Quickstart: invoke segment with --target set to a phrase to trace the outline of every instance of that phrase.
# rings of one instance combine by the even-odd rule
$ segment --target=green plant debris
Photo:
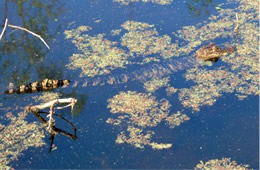
[[[167,97],[168,96],[170,96],[178,91],[178,89],[170,86],[166,88]]]
[[[190,120],[190,119],[186,114],[182,114],[179,110],[178,112],[167,117],[166,120],[170,128],[173,128],[178,126],[182,123],[188,120]]]
[[[98,23],[99,23],[103,20],[100,19],[98,19],[93,22]]]
[[[231,158],[224,158],[220,159],[213,159],[206,162],[200,161],[200,163],[196,165],[195,170],[212,170],[229,169],[243,170],[247,170],[249,169],[249,165],[243,164],[239,164],[235,161],[231,161]]]
[[[154,26],[149,24],[140,22],[132,21],[127,21],[121,26],[128,31],[128,32],[123,35],[121,39],[121,46],[125,46],[129,49],[131,57],[132,56],[139,56],[137,55],[143,56],[143,55],[147,56],[153,54],[159,54],[164,58],[169,58],[173,56],[173,51],[176,49],[177,45],[171,43],[171,38],[167,35],[165,35],[159,36],[159,34],[156,30]]]
[[[115,30],[111,30],[111,35],[114,36],[119,35],[121,33],[122,29],[113,29]]]
[[[117,68],[123,68],[128,63],[127,58],[128,56],[125,51],[116,47],[117,42],[113,42],[108,40],[104,38],[105,34],[99,34],[95,36],[91,36],[87,34],[83,34],[81,33],[92,29],[88,26],[81,26],[76,29],[68,30],[65,31],[66,38],[71,39],[73,43],[74,43],[81,53],[74,54],[70,58],[71,63],[68,64],[67,67],[74,70],[80,68],[82,71],[80,76],[86,76],[93,77],[99,75],[109,74],[113,70]]]
[[[173,146],[171,145],[173,144],[167,144],[161,143],[151,142],[152,135],[156,134],[152,131],[145,131],[144,133],[143,129],[137,128],[132,126],[128,126],[127,131],[128,135],[123,132],[122,132],[117,136],[116,143],[119,144],[127,143],[132,145],[136,147],[136,148],[140,148],[143,149],[145,145],[150,146],[154,149],[160,150],[163,149],[167,149]]]
[[[126,92],[121,92],[110,99],[108,99],[108,108],[110,108],[110,112],[118,116],[114,118],[108,118],[106,122],[115,126],[123,125],[127,125],[127,132],[123,131],[117,136],[116,143],[127,143],[139,148],[142,148],[146,145],[150,146],[154,149],[163,149],[170,148],[173,144],[168,144],[158,143],[151,141],[151,137],[156,133],[150,128],[153,128],[163,121],[167,123],[171,128],[178,126],[185,121],[189,120],[188,116],[179,112],[175,114],[171,115],[169,114],[171,105],[166,99],[162,99],[158,102],[151,94],[139,93],[132,91]]]
[[[154,79],[150,81],[145,82],[144,84],[144,88],[149,92],[154,92],[160,88],[163,87],[168,86],[169,81],[170,81],[169,77],[165,77],[167,78],[158,79]]]
[[[77,29],[67,30],[64,32],[67,39],[71,39],[80,52],[73,54],[70,58],[70,63],[65,66],[70,69],[74,70],[77,69],[81,69],[81,76],[95,77],[96,76],[110,74],[112,70],[120,68],[122,69],[127,67],[127,65],[131,64],[135,64],[142,65],[151,62],[160,62],[160,58],[163,57],[164,59],[169,58],[176,56],[176,53],[178,45],[171,42],[171,38],[167,35],[162,35],[160,36],[154,26],[149,24],[140,22],[132,21],[127,21],[122,24],[120,29],[115,29],[111,31],[111,35],[119,35],[122,29],[128,31],[120,37],[120,41],[111,41],[105,38],[106,34],[99,34],[92,36],[87,33],[93,29],[88,26],[79,26]],[[130,61],[137,56],[142,60],[137,62]],[[121,45],[127,47],[126,50],[119,46]],[[151,56],[155,54],[159,54],[159,57]]]
[[[129,5],[131,3],[136,2],[151,3],[155,3],[161,5],[168,5],[172,3],[174,1],[172,0],[113,0],[113,2],[117,2],[121,4],[122,5]]]
[[[46,92],[44,93],[40,96],[33,96],[33,99],[37,102],[45,103],[50,101],[53,100],[57,99],[61,97],[61,94],[53,92]]]
[[[157,124],[167,117],[169,113],[169,109],[171,106],[167,100],[163,99],[159,102],[156,101],[155,97],[152,96],[148,94],[129,91],[127,92],[122,92],[115,96],[111,99],[108,99],[109,105],[108,103],[108,108],[110,108],[110,112],[114,114],[119,113],[124,113],[128,114],[128,118],[130,119],[132,123],[141,127],[153,127],[157,125]]]
[[[12,114],[14,113],[8,112],[5,116],[10,122],[7,126],[0,124],[0,132],[1,130],[0,137],[0,167],[6,169],[4,168],[8,169],[11,168],[7,165],[11,162],[18,159],[19,156],[26,150],[31,147],[40,147],[46,144],[43,140],[44,136],[45,138],[44,132],[41,125],[35,122],[29,123],[25,120],[27,113],[23,112],[19,113],[17,117]]]

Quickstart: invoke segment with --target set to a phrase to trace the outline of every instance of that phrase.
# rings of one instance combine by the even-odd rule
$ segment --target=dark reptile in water
[[[103,85],[108,84],[112,85],[113,84],[120,84],[125,83],[130,80],[131,81],[138,80],[142,82],[155,78],[159,78],[173,73],[175,72],[199,65],[197,59],[201,59],[205,61],[210,61],[215,62],[222,56],[224,56],[234,52],[235,51],[234,47],[228,47],[222,48],[218,47],[214,42],[209,44],[201,47],[197,50],[193,56],[165,60],[160,63],[156,63],[152,64],[140,69],[129,73],[125,73],[114,75],[109,75],[97,77],[89,78],[85,80],[82,86],[85,87],[89,85],[92,86]],[[31,83],[19,86],[5,91],[5,94],[11,94],[15,93],[19,94],[37,92],[49,90],[69,84],[70,80],[58,80],[44,79],[44,80]],[[75,83],[74,87],[78,86]]]
[[[226,47],[220,48],[214,43],[210,43],[207,45],[205,45],[199,48],[194,54],[190,56],[173,58],[165,60],[161,62],[148,65],[142,68],[129,73],[113,74],[88,78],[84,80],[83,87],[89,86],[93,86],[109,84],[120,84],[125,83],[129,81],[133,81],[138,80],[144,82],[150,80],[154,78],[160,78],[173,73],[176,72],[200,65],[200,63],[196,60],[201,60],[215,62],[221,57],[229,54],[235,51],[234,47]],[[77,81],[74,86],[78,86]]]

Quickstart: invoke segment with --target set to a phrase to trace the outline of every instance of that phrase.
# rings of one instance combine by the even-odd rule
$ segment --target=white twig
[[[57,109],[61,109],[66,108],[71,106],[71,112],[73,112],[74,106],[76,104],[77,100],[73,98],[72,99],[70,103],[70,104],[60,107],[55,108]]]
[[[8,23],[8,19],[6,18],[5,22],[4,27],[0,36],[0,41],[2,38],[2,37],[4,34]]]
[[[39,110],[51,107],[52,105],[59,104],[74,103],[78,102],[77,101],[77,99],[73,98],[65,98],[63,99],[56,99],[40,105],[31,106],[30,109],[33,110]]]
[[[35,36],[41,40],[49,50],[50,48],[48,45],[41,36],[27,29],[22,27],[9,24],[8,23],[8,27],[14,28],[15,29],[19,29],[27,32],[33,35],[34,36]]]
[[[53,110],[54,106],[55,105],[51,105],[50,108],[49,116],[48,114],[47,117],[49,117],[48,125],[47,130],[52,130],[52,128],[51,128],[54,122],[52,115],[54,114],[54,108]]]

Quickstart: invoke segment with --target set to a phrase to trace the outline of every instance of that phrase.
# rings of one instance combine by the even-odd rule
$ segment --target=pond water
[[[6,17],[9,24],[0,42],[1,53],[0,58],[0,86],[2,91],[0,95],[0,168],[65,169],[71,168],[80,169],[103,169],[107,168],[134,169],[175,169],[236,168],[234,167],[259,169],[259,44],[258,1],[234,0],[188,0],[184,1],[172,0],[120,0],[26,1],[5,1],[0,2],[3,30]],[[76,140],[71,139],[73,131],[69,123],[58,116],[53,116],[56,127],[70,134],[66,135],[57,130],[52,145],[50,143],[50,132],[32,112],[26,112],[26,106],[35,106],[55,99],[72,98],[77,99],[72,115],[70,108],[56,109],[55,114],[62,116],[77,128]],[[37,93],[3,94],[12,85],[16,86],[46,79],[61,80],[71,80],[68,86]],[[207,61],[197,58],[199,49],[203,49],[205,56],[217,56],[217,62]],[[49,44],[50,49],[37,37],[24,30],[12,28],[12,25],[23,27],[41,36]],[[215,44],[217,51],[212,50],[210,44]],[[46,108],[42,111],[50,113],[50,109]]]

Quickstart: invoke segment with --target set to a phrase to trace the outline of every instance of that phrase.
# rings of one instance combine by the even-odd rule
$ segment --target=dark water
[[[132,90],[143,91],[141,82],[130,81],[125,84],[121,84],[90,87],[70,87],[54,90],[61,93],[66,97],[74,97],[80,100],[80,110],[72,119],[68,112],[63,114],[74,123],[78,130],[77,133],[78,139],[74,141],[62,135],[57,135],[54,143],[59,148],[48,154],[49,145],[41,148],[28,148],[17,161],[13,161],[10,165],[15,168],[22,168],[43,169],[47,168],[56,169],[79,168],[90,169],[113,168],[150,169],[154,168],[181,169],[190,169],[195,167],[201,160],[220,159],[224,157],[229,157],[241,164],[249,164],[251,168],[258,168],[259,160],[259,100],[258,96],[251,96],[241,101],[233,94],[225,94],[212,106],[203,106],[200,111],[193,114],[191,110],[184,108],[179,101],[172,98],[168,99],[173,106],[172,111],[184,109],[191,119],[173,130],[160,124],[157,128],[156,134],[153,138],[158,142],[173,143],[172,148],[163,150],[154,150],[149,147],[142,149],[136,148],[128,144],[116,144],[115,140],[120,129],[105,122],[111,115],[107,106],[107,100],[122,91]],[[0,79],[0,87],[4,89],[8,86],[8,82],[20,84],[50,77],[55,79],[68,78],[74,81],[81,81],[78,75],[80,70],[72,71],[65,67],[73,53],[77,53],[77,49],[69,40],[65,39],[64,31],[69,29],[76,28],[81,25],[88,25],[94,28],[89,34],[107,33],[113,29],[118,29],[126,20],[133,20],[153,24],[159,33],[169,35],[187,25],[192,25],[203,21],[207,21],[209,16],[217,13],[216,6],[226,1],[208,1],[209,5],[202,5],[202,1],[175,1],[170,5],[163,6],[151,3],[133,3],[127,6],[116,3],[111,0],[57,1],[1,1],[0,8],[4,9],[7,3],[7,10],[0,10],[0,15],[3,19],[7,15],[10,24],[20,25],[41,34],[52,49],[49,50],[36,38],[23,32],[8,30],[1,43],[0,69],[2,73]],[[15,104],[25,106],[32,101],[31,97],[38,94],[32,94],[5,96],[1,93],[0,102],[7,106]],[[178,87],[188,86],[182,77],[184,70],[175,73],[171,83]],[[159,98],[165,97],[165,91],[159,90],[154,94]],[[29,116],[28,121],[38,121],[35,117]],[[190,5],[198,8],[191,10],[188,6]],[[45,141],[49,144],[47,132]],[[66,124],[60,124],[66,126],[67,130],[71,130]],[[93,22],[101,19],[100,23]],[[132,68],[137,70],[142,68]]]

